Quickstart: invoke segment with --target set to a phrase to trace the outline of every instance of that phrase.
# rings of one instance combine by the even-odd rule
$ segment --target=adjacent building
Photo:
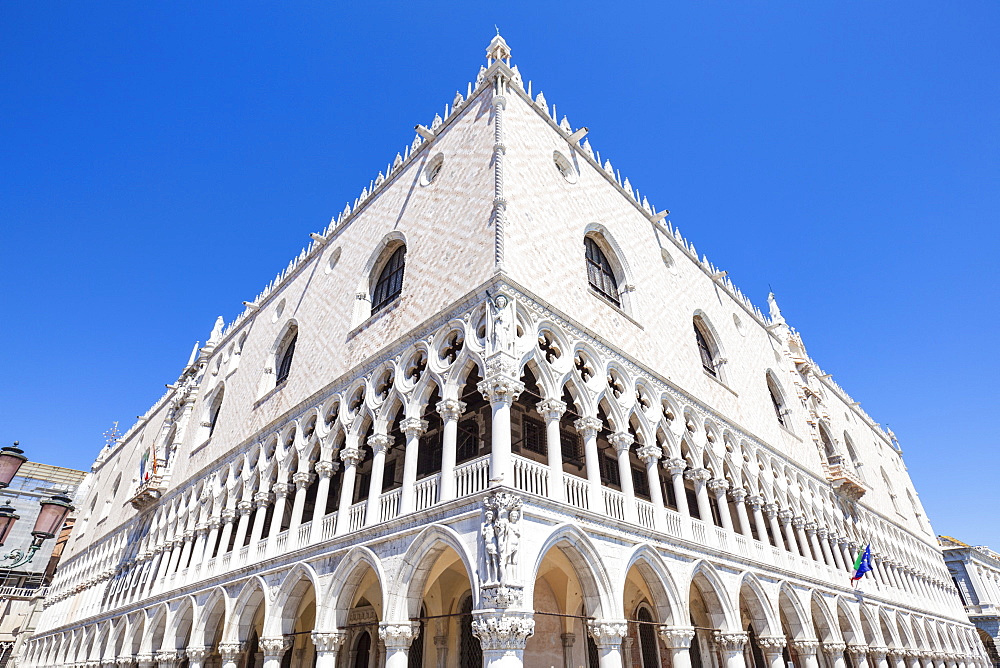
[[[945,561],[970,620],[975,626],[993,666],[1000,667],[1000,605],[1000,554],[984,546],[971,546],[949,536],[938,536],[943,551]]]
[[[475,78],[385,167],[231,323],[219,322],[160,400],[98,461],[81,516],[35,634],[21,656],[21,665],[376,668],[416,667],[761,668],[968,668],[988,663],[952,582],[895,441],[814,361],[772,297],[762,313],[645,198],[522,76],[498,34]],[[857,589],[850,584],[854,557],[870,541],[874,568]]]
[[[44,541],[29,563],[12,568],[6,568],[16,562],[10,558],[0,561],[0,668],[7,666],[25,639],[32,633],[74,521],[71,515],[57,539]],[[58,493],[74,495],[85,479],[86,472],[29,461],[22,465],[8,487],[0,490],[0,504],[9,503],[16,511],[19,517],[3,547],[2,554],[7,555],[16,550],[25,551],[32,542],[31,532],[40,508],[39,502]]]

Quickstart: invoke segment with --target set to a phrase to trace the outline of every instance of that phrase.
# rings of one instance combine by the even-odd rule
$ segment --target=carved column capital
[[[662,625],[658,627],[658,633],[669,649],[689,649],[695,636],[695,630],[691,627],[682,627]]]
[[[503,403],[510,406],[524,390],[524,384],[518,380],[504,375],[494,375],[478,383],[477,389],[490,404]]]
[[[394,623],[390,622],[380,622],[378,632],[380,639],[388,650],[397,649],[407,649],[415,637],[419,634],[420,628],[419,623],[407,622]]]
[[[779,653],[787,646],[787,637],[783,636],[761,636],[757,638],[757,643],[765,654],[770,654]]]
[[[454,399],[446,399],[437,403],[436,410],[444,421],[455,420],[459,419],[465,411],[467,407],[467,403]]]
[[[567,404],[561,400],[553,399],[546,399],[536,403],[536,410],[546,422],[557,421],[560,419],[567,409]]]
[[[241,643],[220,643],[218,646],[218,651],[223,662],[232,661],[237,661],[240,657],[243,651],[243,647]]]
[[[724,652],[742,652],[748,640],[748,635],[744,632],[725,632],[717,631],[714,637],[717,643]]]
[[[361,458],[361,454],[360,449],[356,446],[346,446],[340,450],[340,459],[344,462],[346,466],[356,466]]]
[[[637,454],[641,460],[647,463],[659,461],[663,453],[661,447],[655,444],[646,444],[637,449]]]
[[[182,660],[176,651],[158,651],[154,654],[155,662],[159,668],[167,668],[171,666],[178,666]]]
[[[276,498],[286,498],[290,495],[291,491],[291,486],[286,483],[279,482],[272,485],[272,489]]]
[[[868,655],[872,657],[877,662],[878,662],[887,657],[890,653],[890,648],[883,646],[868,646],[867,651]]]
[[[617,432],[610,435],[609,441],[614,448],[617,454],[621,454],[628,451],[634,443],[634,437],[631,433],[625,432]]]
[[[755,495],[747,496],[747,503],[750,504],[752,510],[755,512],[762,509],[765,503],[765,499],[760,495]]]
[[[721,478],[717,478],[709,481],[707,484],[709,491],[713,493],[716,497],[720,497],[725,494],[726,491],[730,486],[727,480]]]
[[[264,655],[265,659],[280,659],[286,651],[290,649],[292,645],[292,639],[283,637],[266,637],[260,639],[258,643],[261,651]]]
[[[510,613],[479,613],[474,615],[474,619],[472,623],[472,632],[479,639],[484,651],[523,651],[527,640],[534,632],[534,620],[528,615],[521,615]]]
[[[778,516],[778,512],[779,513],[777,504],[772,503],[768,503],[763,505],[762,509],[768,519],[773,519]]]
[[[851,643],[846,645],[846,650],[854,660],[856,665],[858,665],[859,660],[868,654],[870,650],[868,645],[857,643]]]
[[[682,475],[687,467],[687,462],[682,458],[672,458],[664,461],[663,465],[672,476]]]
[[[615,647],[620,646],[622,640],[628,633],[628,626],[626,621],[622,620],[610,620],[596,619],[587,621],[588,631],[595,643],[599,648],[604,647]]]
[[[842,654],[846,648],[846,644],[842,642],[822,642],[822,648],[825,654],[832,656]]]
[[[189,661],[196,661],[200,663],[204,661],[211,653],[211,649],[206,647],[188,647],[185,651],[186,656]]]
[[[338,650],[343,645],[347,638],[347,631],[338,630],[327,632],[312,632],[311,638],[316,648],[317,652],[333,652]]]
[[[155,662],[154,657],[150,654],[139,654],[141,655],[136,655],[135,660],[139,668],[155,668]]]
[[[794,649],[802,656],[814,656],[816,655],[820,645],[819,641],[810,639],[804,640],[796,640],[791,643]]]
[[[418,417],[409,417],[400,421],[399,425],[400,429],[405,435],[407,439],[418,437],[427,431],[429,425],[427,421]]]
[[[254,507],[252,501],[244,500],[237,503],[236,511],[240,517],[245,516],[250,514]]]
[[[334,463],[327,461],[319,461],[314,464],[313,468],[317,476],[328,479],[334,474]]]
[[[684,475],[686,479],[704,483],[711,479],[711,472],[706,468],[689,469]]]
[[[780,521],[782,525],[786,525],[793,521],[793,515],[792,511],[788,510],[782,510],[777,513],[778,520]]]
[[[742,503],[746,500],[747,496],[747,492],[745,488],[741,487],[734,487],[729,491],[729,495],[733,502],[738,504]]]
[[[306,489],[311,482],[313,478],[312,474],[305,472],[296,472],[292,477],[293,483],[297,489]]]
[[[255,507],[260,508],[268,506],[272,503],[272,493],[264,491],[256,493],[253,498]]]
[[[592,438],[600,431],[603,426],[601,420],[595,417],[582,417],[573,422],[574,427],[586,438]]]
[[[804,529],[807,523],[806,517],[801,516],[792,517],[792,524],[795,529]]]
[[[367,439],[367,443],[372,450],[374,456],[381,453],[386,452],[392,447],[393,439],[386,434],[374,434]]]

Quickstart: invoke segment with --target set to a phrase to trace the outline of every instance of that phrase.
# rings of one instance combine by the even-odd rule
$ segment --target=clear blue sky
[[[1000,321],[995,277],[1000,203],[1000,4],[993,2],[726,2],[700,1],[637,4],[433,3],[4,3],[0,10],[0,244],[3,255],[0,409],[0,441],[19,439],[32,460],[87,469],[114,419],[126,428],[175,380],[195,340],[205,340],[217,315],[230,319],[386,164],[477,72],[497,22],[524,76],[578,126],[588,125],[592,144],[657,205],[671,209],[673,222],[762,307],[771,285],[790,323],[801,331],[811,354],[877,420],[890,425],[901,440],[908,466],[937,532],[1000,549],[997,327]]]

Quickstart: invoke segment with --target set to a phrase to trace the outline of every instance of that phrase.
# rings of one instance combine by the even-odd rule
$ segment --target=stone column
[[[270,492],[264,491],[254,494],[254,505],[256,509],[252,526],[250,539],[251,553],[256,544],[262,539],[265,528],[266,511],[267,507],[272,501],[272,496]],[[247,556],[252,560],[252,555]]]
[[[867,651],[868,655],[874,664],[874,668],[889,668],[889,664],[887,660],[889,649],[883,646],[868,646]]]
[[[562,668],[574,668],[572,657],[572,649],[575,643],[576,635],[573,633],[564,633],[560,635],[561,643],[562,641],[563,659],[563,664]]]
[[[220,643],[218,647],[218,651],[220,655],[222,665],[221,668],[237,668],[243,649],[241,643]]]
[[[536,409],[540,416],[544,419],[546,428],[546,443],[549,484],[548,486],[549,498],[558,501],[565,501],[565,493],[563,477],[562,447],[560,429],[560,421],[567,408],[566,402],[555,399],[547,399],[536,403]]]
[[[249,501],[244,501],[238,502],[236,511],[239,516],[233,552],[238,552],[245,542],[249,525],[251,512],[253,508],[253,504]]]
[[[347,636],[346,632],[340,630],[328,632],[312,632],[311,637],[316,649],[316,659],[315,668],[336,668],[337,658],[340,649],[345,641]]]
[[[792,518],[792,525],[795,530],[800,554],[807,559],[813,558],[808,540],[805,531],[805,527],[807,523],[805,518],[801,516]]]
[[[198,525],[195,529],[195,538],[192,551],[193,557],[193,565],[196,570],[200,571],[202,566],[207,559],[205,555],[205,548],[207,541],[209,529],[207,525]]]
[[[730,490],[729,495],[733,502],[736,508],[739,527],[738,531],[748,538],[752,538],[753,534],[746,506],[747,493],[744,487],[735,487]]]
[[[313,479],[312,475],[307,471],[299,471],[292,475],[292,481],[295,487],[295,492],[292,511],[290,519],[289,531],[294,532],[303,522],[303,518],[308,488]]]
[[[825,562],[832,568],[838,568],[832,551],[830,547],[829,532],[824,526],[817,529],[817,534]]]
[[[444,502],[455,498],[456,492],[455,470],[457,454],[457,430],[458,420],[465,411],[467,406],[464,402],[453,399],[446,399],[439,402],[435,407],[442,419],[442,456],[439,501]]]
[[[687,500],[686,489],[683,476],[687,465],[686,461],[681,458],[674,458],[663,462],[671,476],[671,481],[678,512],[683,516],[689,516],[691,515]]]
[[[819,663],[817,657],[817,652],[819,648],[819,642],[816,640],[807,639],[793,641],[792,645],[799,656],[802,664],[802,668],[819,668]]]
[[[764,658],[767,668],[785,668],[784,662],[783,651],[788,643],[784,636],[762,636],[757,638],[757,643],[760,648]]]
[[[202,555],[202,561],[206,562],[216,556],[215,551],[216,546],[219,542],[219,533],[223,523],[221,518],[212,516],[208,522],[208,527],[209,531]]]
[[[386,656],[384,668],[407,668],[408,660],[408,650],[413,640],[420,633],[419,623],[408,622],[392,623],[382,622],[379,626],[379,637],[386,649]]]
[[[829,665],[833,668],[846,668],[846,663],[844,655],[844,651],[846,648],[846,644],[839,642],[822,642],[822,648],[828,659]]]
[[[157,662],[151,654],[141,654],[135,656],[136,663],[139,668],[157,668]]]
[[[857,547],[854,543],[849,540],[845,539],[841,541],[841,547],[845,564],[845,570],[851,574],[853,571],[853,565],[856,557]]]
[[[711,524],[713,520],[710,503],[706,486],[707,481],[711,478],[711,473],[707,468],[689,469],[685,474],[685,478],[693,482],[698,508],[700,519],[707,524]]]
[[[400,421],[400,428],[405,436],[403,476],[399,508],[399,514],[403,515],[413,512],[415,508],[414,489],[416,483],[420,436],[428,429],[428,422],[418,417],[409,417]]]
[[[447,668],[447,662],[448,640],[448,635],[439,634],[434,637],[434,643],[436,651],[436,668]]]
[[[350,531],[350,509],[353,498],[357,467],[361,454],[358,444],[359,434],[348,434],[344,447],[340,451],[340,457],[345,466],[338,509],[335,536],[344,535]]]
[[[581,433],[584,442],[585,460],[588,482],[588,504],[591,511],[602,514],[606,513],[603,497],[598,450],[596,437],[602,426],[601,421],[595,417],[582,417],[574,422],[575,428]]]
[[[292,645],[292,639],[283,637],[273,637],[269,638],[261,638],[259,642],[259,646],[263,656],[263,664],[262,668],[281,668],[281,661],[286,651],[290,649]]]
[[[278,482],[271,487],[274,494],[274,508],[272,513],[270,526],[267,530],[267,535],[272,545],[276,536],[281,532],[281,527],[288,496],[291,494],[292,486],[286,483]]]
[[[490,461],[490,486],[503,485],[513,487],[514,483],[513,473],[510,410],[512,404],[524,389],[524,384],[511,375],[509,369],[505,372],[495,373],[479,383],[477,388],[490,404],[492,412],[492,437]]]
[[[661,447],[654,444],[647,444],[638,449],[637,454],[645,464],[650,495],[653,506],[653,516],[654,528],[659,531],[664,531],[666,527],[665,508],[658,470],[658,466],[662,453]]]
[[[778,517],[779,512],[777,504],[772,503],[764,504],[763,511],[767,518],[771,533],[772,541],[775,547],[785,549],[786,547],[783,538],[783,534],[779,524]]]
[[[638,517],[630,457],[630,450],[634,440],[633,434],[626,432],[618,432],[611,435],[609,440],[616,452],[621,488],[625,498],[625,520],[632,524],[638,524]]]
[[[868,645],[857,643],[851,643],[846,646],[846,652],[851,656],[853,668],[863,668],[867,665]]]
[[[672,668],[691,668],[690,650],[691,644],[696,635],[693,628],[685,627],[660,626],[658,630],[660,637],[670,651],[670,664]]]
[[[744,632],[728,633],[730,632],[716,632],[716,640],[722,652],[724,668],[746,668],[746,663],[744,655],[744,648],[748,640],[748,635]]]
[[[179,665],[182,659],[175,651],[157,651],[155,654],[155,663],[158,668],[174,668]]]
[[[589,632],[597,647],[599,658],[599,668],[622,668],[622,659],[621,650],[622,640],[628,633],[627,622],[623,621],[595,619],[587,622]]]
[[[792,523],[793,519],[792,512],[788,510],[778,512],[778,517],[781,523],[788,546],[788,550],[794,554],[801,554],[798,547],[794,530]]]
[[[764,505],[764,500],[762,496],[758,495],[751,495],[747,500],[750,505],[759,541],[765,544],[770,544],[766,526],[762,509]]]
[[[388,435],[376,433],[369,437],[367,442],[373,453],[373,459],[366,510],[366,526],[372,526],[381,522],[381,497],[383,484],[386,453],[391,448],[392,440]]]
[[[326,514],[329,496],[331,478],[336,469],[333,462],[320,460],[314,464],[313,469],[318,477],[317,492],[311,522],[310,539],[313,544],[322,540],[322,521]]]
[[[530,613],[497,612],[474,613],[474,619],[472,623],[472,632],[480,641],[483,651],[484,668],[522,668],[524,648],[527,640],[534,632],[534,622]]]
[[[188,662],[188,668],[203,668],[204,663],[211,653],[210,648],[202,647],[188,647],[185,651]]]
[[[815,523],[810,522],[805,525],[805,531],[812,549],[812,553],[815,560],[821,563],[825,563],[825,556],[821,548],[817,535],[817,527]]]
[[[724,479],[720,478],[711,480],[706,485],[710,493],[715,496],[720,518],[721,525],[726,529],[730,531],[734,530],[726,494],[729,487],[729,482]]]

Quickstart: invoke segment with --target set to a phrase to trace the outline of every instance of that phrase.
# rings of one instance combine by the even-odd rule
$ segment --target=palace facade
[[[498,34],[477,77],[345,208],[231,324],[220,321],[165,394],[95,465],[94,479],[36,632],[20,657],[20,666],[447,668],[745,668],[969,668],[987,665],[894,440],[814,362],[772,298],[763,314],[600,154],[523,79]],[[855,555],[871,542],[874,569],[855,589],[850,582]]]

